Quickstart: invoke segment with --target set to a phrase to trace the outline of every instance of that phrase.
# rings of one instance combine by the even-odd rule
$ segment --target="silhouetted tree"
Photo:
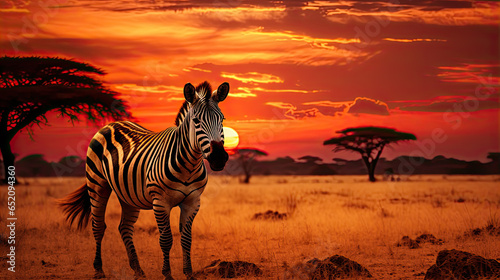
[[[85,176],[85,160],[84,160],[78,156],[65,156],[58,161],[60,162],[52,162],[51,165],[53,169],[55,176],[59,177],[62,176]]]
[[[402,141],[409,140],[416,140],[416,136],[410,133],[400,132],[390,128],[378,127],[369,127],[348,128],[337,132],[342,135],[324,141],[324,145],[335,145],[334,152],[346,150],[354,151],[360,153],[363,160],[367,168],[369,176],[369,179],[372,183],[376,181],[374,174],[376,165],[385,146]]]
[[[53,170],[50,163],[46,161],[42,154],[33,154],[25,157],[21,159],[16,162],[16,175],[24,177],[36,177],[40,176],[44,177],[49,176],[53,176]]]
[[[490,172],[493,174],[498,174],[500,171],[500,153],[498,152],[490,152],[489,154],[488,152],[487,158],[491,160],[487,165],[491,166],[492,167]]]
[[[487,158],[494,162],[500,162],[500,153],[498,152],[490,152],[489,154],[488,152]]]
[[[261,156],[266,156],[269,154],[268,153],[259,149],[253,148],[238,148],[234,149],[234,154],[237,158],[238,162],[240,162],[242,168],[245,176],[242,182],[248,184],[250,180],[252,173],[251,175],[253,168],[253,163],[256,157]]]
[[[46,113],[52,111],[58,112],[60,116],[69,118],[71,122],[78,121],[81,115],[92,122],[96,122],[103,118],[119,119],[125,117],[130,117],[124,101],[116,97],[117,93],[105,87],[102,81],[96,78],[96,75],[105,75],[104,71],[89,64],[60,58],[38,57],[11,57],[5,56],[0,58],[0,148],[3,159],[5,173],[6,175],[8,166],[14,165],[15,157],[11,151],[10,142],[21,129],[27,128],[31,135],[33,125],[41,126],[47,124]]]
[[[299,160],[303,160],[305,163],[310,164],[315,164],[323,161],[323,159],[319,157],[313,156],[312,156],[306,155],[308,156],[303,156],[299,158],[297,159]]]

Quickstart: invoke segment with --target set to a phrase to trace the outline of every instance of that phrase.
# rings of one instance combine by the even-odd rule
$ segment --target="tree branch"
[[[25,117],[13,127],[9,130],[7,132],[7,136],[9,140],[9,141],[22,129],[29,125],[34,121],[40,116],[46,113],[50,110],[52,109],[49,108],[40,107],[30,111],[28,114],[24,115]]]

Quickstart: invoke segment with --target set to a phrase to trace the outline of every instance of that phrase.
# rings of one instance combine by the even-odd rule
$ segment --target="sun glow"
[[[237,132],[233,129],[229,127],[223,127],[224,133],[224,147],[227,149],[233,149],[237,147],[239,143],[239,136]]]

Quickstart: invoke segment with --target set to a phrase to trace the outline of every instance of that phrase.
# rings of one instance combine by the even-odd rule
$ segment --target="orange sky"
[[[231,86],[230,96],[220,105],[226,117],[225,125],[234,128],[240,135],[240,145],[256,147],[268,151],[271,158],[289,155],[295,158],[306,155],[318,156],[329,162],[334,157],[354,157],[348,153],[334,154],[329,147],[323,147],[321,142],[333,136],[338,129],[363,125],[382,125],[417,134],[419,141],[399,145],[385,151],[383,156],[393,158],[402,154],[424,156],[430,158],[440,154],[467,160],[485,160],[488,152],[499,151],[499,68],[499,3],[495,1],[315,1],[311,2],[291,1],[167,1],[163,2],[52,0],[48,1],[8,1],[0,3],[0,48],[5,55],[44,55],[71,58],[101,67],[108,73],[103,79],[127,101],[133,114],[142,125],[154,130],[160,130],[172,125],[177,111],[183,101],[182,88],[186,82],[197,84],[207,79],[214,87],[227,80]],[[34,153],[43,153],[49,161],[68,155],[84,155],[89,140],[99,128],[81,123],[73,127],[65,121],[50,115],[51,127],[35,128],[33,142],[25,131],[14,139],[13,149],[20,157]],[[445,135],[436,141],[435,133]]]

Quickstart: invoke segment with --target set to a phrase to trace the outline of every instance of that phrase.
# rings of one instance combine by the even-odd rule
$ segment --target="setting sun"
[[[239,143],[239,136],[237,132],[233,129],[229,127],[223,127],[224,133],[224,147],[227,149],[233,149],[237,147]]]

